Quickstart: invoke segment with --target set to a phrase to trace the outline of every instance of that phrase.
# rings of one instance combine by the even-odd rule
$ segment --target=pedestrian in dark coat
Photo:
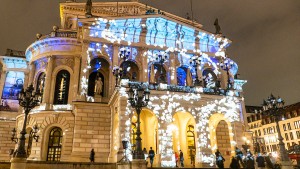
[[[150,148],[149,153],[149,155],[151,167],[152,168],[153,163],[155,155],[154,149],[153,151],[151,146]]]
[[[244,164],[245,162],[245,168],[248,169],[255,169],[255,164],[254,157],[253,157],[251,152],[247,152],[247,156],[246,156],[245,160]]]
[[[257,165],[258,165],[258,169],[262,169],[265,168],[265,160],[263,156],[262,157],[260,153],[258,153],[258,155],[256,159]]]
[[[240,166],[238,161],[236,157],[232,157],[231,163],[230,164],[230,168],[233,169],[240,169]]]
[[[184,167],[184,158],[183,153],[180,149],[180,154],[179,155],[181,167]]]
[[[224,169],[224,162],[225,160],[217,148],[217,151],[215,152],[216,158],[216,163],[219,169]]]
[[[93,148],[90,153],[90,158],[89,156],[90,162],[94,163],[95,153]]]

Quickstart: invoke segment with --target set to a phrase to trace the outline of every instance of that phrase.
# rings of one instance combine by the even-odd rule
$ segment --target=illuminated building
[[[249,114],[247,118],[248,125],[249,129],[253,132],[253,139],[254,147],[261,152],[271,152],[276,154],[279,150],[278,145],[278,136],[275,123],[274,118],[267,116],[261,115],[262,107],[258,107],[246,106],[247,113]],[[296,103],[291,105],[285,106],[284,111],[282,118],[279,122],[281,133],[284,139],[283,142],[285,143],[285,147],[288,151],[295,144],[300,144],[300,103]]]
[[[149,105],[141,111],[142,146],[149,150],[152,146],[156,153],[154,166],[175,166],[172,156],[174,152],[183,151],[186,165],[190,164],[190,152],[195,152],[196,167],[214,165],[214,153],[218,148],[225,158],[227,167],[235,147],[243,144],[245,109],[241,86],[247,81],[233,78],[238,69],[238,65],[225,54],[227,46],[232,42],[221,34],[214,34],[203,30],[201,24],[174,15],[145,5],[137,2],[93,2],[92,17],[85,18],[85,3],[61,3],[60,8],[61,27],[53,27],[53,31],[47,35],[37,35],[38,39],[27,48],[26,53],[29,69],[28,84],[32,83],[35,88],[43,91],[42,104],[29,113],[28,132],[36,124],[39,128],[40,142],[30,144],[30,154],[27,160],[53,161],[88,162],[89,153],[94,147],[96,162],[117,162],[123,155],[122,140],[130,141],[128,152],[135,149],[136,116],[129,103],[127,94],[128,84],[136,84],[142,82],[151,91]],[[116,88],[116,80],[112,71],[115,66],[126,69],[126,73],[122,74],[121,86]],[[16,120],[18,132],[23,121],[23,116],[19,115]],[[95,87],[97,78],[101,78],[101,90]],[[198,68],[189,62],[197,56]],[[128,58],[125,62],[119,57],[128,54]],[[162,56],[167,59],[160,63],[156,58],[162,58]],[[200,81],[198,85],[194,86],[195,77]],[[100,91],[100,95],[95,95],[95,91]]]

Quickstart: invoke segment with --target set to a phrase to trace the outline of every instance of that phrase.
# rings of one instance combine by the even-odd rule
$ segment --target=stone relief
[[[69,67],[73,70],[74,60],[73,58],[65,58],[61,59],[55,59],[55,67],[56,67],[60,65],[65,65]]]

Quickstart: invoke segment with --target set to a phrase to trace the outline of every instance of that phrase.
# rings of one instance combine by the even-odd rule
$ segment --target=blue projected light
[[[219,49],[219,43],[216,39],[214,35],[205,32],[201,30],[197,30],[197,36],[195,29],[167,19],[162,17],[151,17],[146,19],[143,23],[141,18],[136,18],[120,19],[110,20],[99,18],[94,22],[90,31],[90,36],[95,37],[101,37],[113,42],[127,41],[129,44],[135,42],[135,43],[140,42],[140,37],[142,29],[142,25],[145,25],[146,31],[145,39],[145,43],[148,45],[161,46],[172,48],[176,48],[180,50],[194,50],[199,49],[203,52],[209,52],[216,53]],[[198,45],[195,49],[196,42],[196,38],[199,38]]]

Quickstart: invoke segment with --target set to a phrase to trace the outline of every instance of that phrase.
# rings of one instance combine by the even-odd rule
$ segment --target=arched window
[[[37,91],[38,89],[42,94],[44,92],[45,78],[46,75],[43,71],[38,77],[36,87]]]
[[[217,81],[217,77],[213,71],[214,70],[209,69],[205,69],[203,72],[203,76],[204,86],[206,88],[214,88],[220,86],[219,82]]]
[[[31,129],[29,133],[28,141],[27,148],[27,157],[29,157],[31,153],[32,146],[33,136],[33,130]]]
[[[47,161],[60,161],[61,155],[62,143],[63,133],[61,129],[57,127],[56,127],[52,129],[49,134],[48,148],[47,157]]]
[[[54,104],[67,104],[68,102],[69,82],[70,84],[70,74],[69,72],[65,70],[62,70],[58,72],[56,77],[55,92],[54,100]]]
[[[181,86],[185,86],[186,82],[186,68],[184,67],[181,67],[177,68],[177,85]]]

